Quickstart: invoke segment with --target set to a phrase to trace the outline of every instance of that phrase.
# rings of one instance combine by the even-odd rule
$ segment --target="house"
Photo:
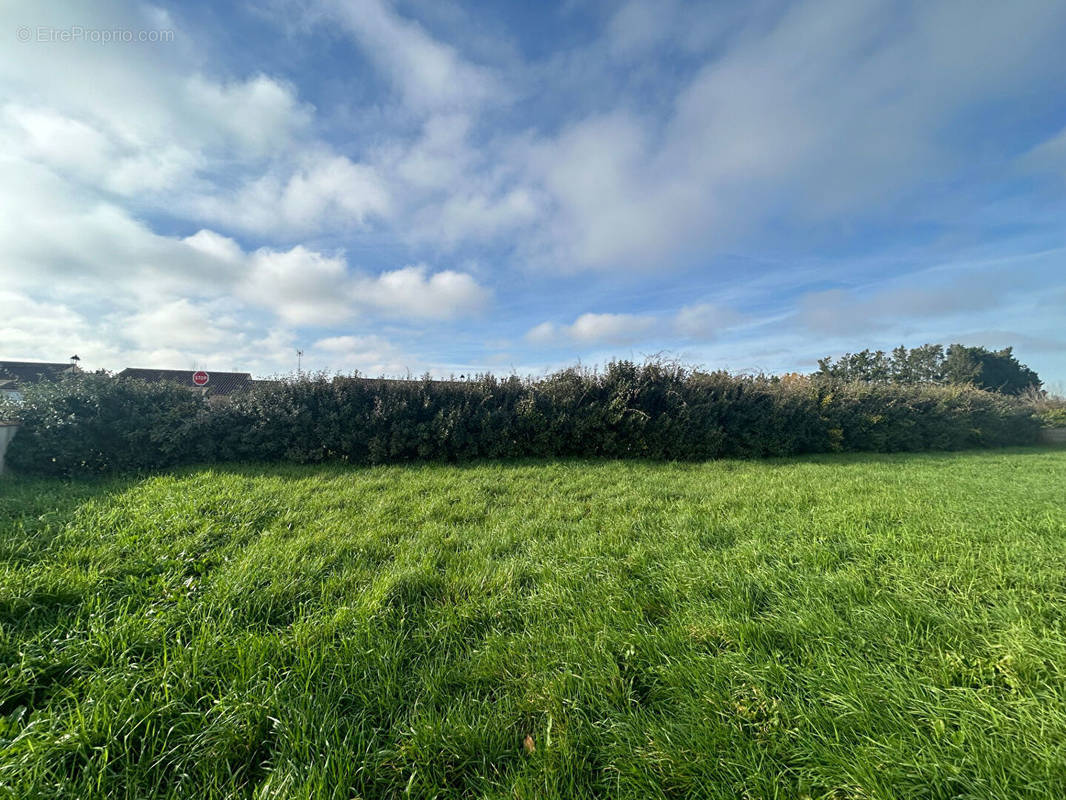
[[[220,372],[197,370],[179,370],[157,369],[126,368],[115,377],[137,379],[152,383],[166,382],[195,389],[200,389],[207,395],[214,397],[228,397],[237,392],[249,389],[254,385],[250,373]]]
[[[72,363],[60,363],[13,361],[0,361],[0,397],[7,399],[21,399],[20,387],[44,381],[53,381],[78,371],[76,364]]]

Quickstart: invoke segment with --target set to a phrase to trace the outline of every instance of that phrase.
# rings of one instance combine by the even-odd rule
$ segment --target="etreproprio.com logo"
[[[17,41],[25,43],[78,43],[82,42],[103,44],[120,43],[156,43],[173,42],[175,31],[167,29],[153,29],[95,28],[73,25],[68,27],[36,26],[20,26],[16,32]]]

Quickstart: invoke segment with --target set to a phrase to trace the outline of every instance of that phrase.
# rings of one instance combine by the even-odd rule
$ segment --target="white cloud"
[[[468,274],[447,270],[430,275],[425,265],[414,265],[357,281],[354,288],[354,296],[358,302],[394,316],[410,315],[422,319],[451,319],[480,312],[489,301],[490,293]]]
[[[195,304],[184,297],[126,316],[123,320],[123,334],[126,339],[140,348],[165,346],[180,350],[199,350],[228,344],[232,346],[237,335],[238,324],[233,316],[234,309],[231,303]]]
[[[671,315],[608,313],[584,313],[569,325],[546,321],[535,326],[526,333],[525,340],[531,344],[553,346],[565,343],[584,345],[626,345],[644,341],[678,338],[694,341],[708,341],[722,332],[743,322],[745,317],[734,310],[708,303],[684,306]]]
[[[371,217],[388,217],[392,206],[390,191],[378,171],[373,167],[331,153],[317,153],[303,156],[299,167],[286,166],[281,173],[267,173],[249,182],[233,195],[217,194],[201,197],[191,206],[197,214],[245,231],[270,234],[298,234],[351,225],[365,226]]]
[[[213,261],[223,264],[235,265],[241,261],[244,254],[239,244],[234,240],[211,230],[201,229],[197,233],[185,238],[183,242]]]
[[[345,322],[363,313],[403,320],[445,320],[481,312],[492,295],[469,274],[448,270],[431,273],[426,265],[410,266],[372,276],[354,273],[342,255],[329,256],[298,245],[287,251],[262,248],[246,256],[238,256],[242,261],[241,276],[234,290],[237,296],[277,314],[281,320],[291,325],[320,327]],[[233,252],[232,245],[221,244],[217,235],[201,231],[197,245],[206,252]]]
[[[437,205],[430,205],[415,214],[416,235],[420,238],[451,247],[470,240],[489,241],[517,230],[537,219],[541,212],[539,198],[526,188],[520,187],[494,194],[475,191],[469,194],[460,189],[451,193]]]
[[[616,345],[629,344],[642,339],[652,330],[657,320],[651,316],[628,314],[600,313],[586,313],[581,315],[571,325],[560,325],[549,322],[541,323],[526,333],[526,340],[534,344],[548,345],[566,342],[570,342],[582,345]]]
[[[427,112],[439,109],[470,108],[501,96],[503,89],[496,75],[487,68],[466,62],[455,48],[434,39],[416,22],[403,18],[382,0],[322,0],[318,9],[332,20],[338,20],[353,36],[402,93],[406,104],[413,110]]]
[[[545,345],[550,345],[555,343],[562,334],[562,328],[558,325],[554,323],[546,321],[535,326],[526,333],[525,339],[532,344]]]
[[[65,360],[69,355],[112,352],[110,344],[93,335],[90,323],[84,316],[60,301],[42,301],[21,292],[0,289],[0,309],[4,310],[0,318],[0,342],[3,348],[2,358],[52,361]]]
[[[252,157],[262,157],[287,144],[295,134],[306,128],[311,118],[311,110],[298,102],[293,88],[265,75],[256,75],[246,80],[227,83],[218,83],[197,75],[186,80],[183,88],[187,102],[183,104],[185,111],[193,117],[185,123],[196,130],[216,131],[235,147]]]
[[[408,147],[400,147],[382,154],[383,160],[390,164],[391,169],[399,179],[416,189],[425,190],[446,190],[457,186],[464,177],[468,177],[471,168],[477,160],[477,152],[467,144],[472,125],[470,115],[465,113],[440,113],[428,118],[422,127],[420,136]]]
[[[143,107],[131,108],[111,98],[87,108],[82,100],[48,88],[47,81],[21,77],[33,87],[9,92],[36,98],[36,104],[7,103],[0,110],[0,140],[9,156],[17,155],[61,172],[64,176],[124,196],[152,197],[168,189],[191,191],[213,178],[208,169],[223,161],[228,164],[252,163],[284,150],[307,125],[310,116],[290,88],[262,75],[240,82],[219,85],[199,75],[184,79],[153,69],[135,79],[140,85],[153,78],[155,95]],[[93,71],[92,58],[79,69]],[[115,92],[128,90],[116,80]],[[105,96],[99,88],[91,96]]]
[[[697,340],[705,340],[715,337],[724,330],[735,326],[744,320],[743,316],[731,309],[707,303],[684,306],[675,315],[673,321],[673,327],[676,333],[687,338]]]
[[[901,13],[897,4],[827,0],[794,4],[783,12],[752,10],[676,94],[664,113],[640,113],[620,102],[613,111],[598,111],[530,145],[528,180],[552,198],[551,213],[537,225],[524,250],[536,267],[660,269],[684,262],[689,253],[718,251],[738,244],[771,221],[840,225],[842,221],[877,219],[898,212],[897,202],[918,188],[956,172],[963,156],[943,133],[960,117],[1046,74],[1064,24],[1062,10],[1053,4],[1033,4],[1021,12],[1010,6],[983,6],[963,14],[952,5],[916,4]],[[658,42],[671,24],[669,11],[649,22],[649,7],[636,1],[621,8],[608,33],[618,50],[633,54]]]
[[[219,226],[282,234],[364,222],[367,216],[388,212],[389,195],[373,169],[330,151],[314,134],[314,109],[300,100],[294,87],[281,78],[260,73],[234,78],[220,78],[204,73],[205,55],[194,47],[199,39],[159,11],[121,0],[105,0],[91,5],[58,1],[35,7],[32,14],[13,8],[0,12],[0,20],[12,31],[19,25],[67,30],[74,21],[87,29],[173,29],[175,41],[148,46],[95,44],[88,42],[18,43],[13,36],[0,41],[0,95],[14,99],[0,106],[0,148],[8,157],[47,168],[73,184],[135,204],[138,210],[151,209]]]
[[[375,151],[372,160],[378,173],[385,176],[396,195],[400,195],[396,217],[407,220],[406,234],[416,241],[451,248],[472,242],[486,242],[519,234],[525,227],[544,216],[544,193],[523,177],[523,155],[516,151],[498,152],[511,146],[506,142],[472,143],[473,123],[470,113],[436,113],[426,119],[417,138],[407,144],[394,144]]]
[[[654,318],[628,314],[601,314],[587,313],[580,316],[569,328],[569,335],[580,343],[602,343],[619,344],[633,342],[649,331],[655,324]]]
[[[310,355],[323,364],[325,369],[346,372],[356,370],[365,375],[372,376],[405,374],[418,366],[417,360],[404,353],[393,343],[379,335],[341,335],[318,340],[311,346]]]
[[[323,338],[304,346],[292,328],[281,326],[260,327],[247,317],[243,308],[227,299],[197,303],[181,298],[151,308],[113,311],[94,319],[81,314],[62,302],[37,299],[28,294],[0,289],[0,307],[6,310],[0,321],[0,341],[3,358],[56,361],[78,353],[83,369],[121,369],[128,366],[166,368],[198,368],[249,371],[257,375],[288,373],[296,369],[296,348],[304,348],[304,366],[348,372],[356,370],[368,375],[400,375],[425,369],[425,361],[380,335],[348,335]]]
[[[277,251],[263,248],[250,255],[245,276],[237,289],[239,295],[258,305],[271,309],[285,322],[292,325],[328,325],[346,321],[356,312],[349,294],[350,279],[346,262],[342,257],[324,255],[299,245],[287,251]]]
[[[363,312],[406,319],[448,319],[482,310],[491,294],[469,274],[448,270],[433,273],[423,264],[371,276],[355,272],[341,253],[325,254],[301,244],[286,249],[265,247],[246,252],[235,240],[206,228],[187,238],[160,235],[116,204],[98,200],[89,191],[76,189],[39,165],[0,160],[0,181],[8,191],[0,195],[0,274],[9,286],[33,290],[61,283],[75,296],[109,296],[108,303],[164,304],[180,298],[208,300],[228,296],[274,313],[286,324],[322,326],[346,321]]]
[[[662,175],[652,165],[648,132],[645,123],[629,114],[617,113],[587,120],[571,127],[555,140],[532,145],[528,154],[529,162],[554,203],[553,214],[539,247],[547,248],[549,260],[564,268],[642,264],[645,268],[661,267],[663,253],[676,245],[687,226],[703,211],[691,180],[675,174]]]

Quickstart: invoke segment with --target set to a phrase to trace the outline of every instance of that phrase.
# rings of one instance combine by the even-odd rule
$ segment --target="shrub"
[[[1032,387],[1023,395],[1026,402],[1033,410],[1034,415],[1043,428],[1061,428],[1066,427],[1066,398]]]
[[[185,388],[165,383],[151,383],[129,378],[111,378],[104,374],[83,374],[25,387],[22,401],[7,406],[3,415],[16,418],[22,426],[9,448],[6,462],[15,470],[48,475],[65,475],[155,468],[209,459],[215,454],[198,433],[209,419],[210,409],[203,395]]]
[[[448,461],[495,458],[567,456],[691,460],[726,456],[757,457],[833,451],[895,451],[1023,444],[1034,441],[1039,425],[1031,402],[970,387],[826,381],[793,375],[782,379],[693,371],[675,363],[652,361],[641,365],[619,360],[602,371],[570,368],[538,380],[481,376],[465,381],[401,381],[320,375],[262,384],[223,403],[210,403],[190,388],[85,374],[27,389],[24,404],[12,410],[25,426],[10,446],[10,465],[26,472],[60,475],[162,467],[198,461],[290,461],[304,463],[341,460],[364,465],[421,460]]]

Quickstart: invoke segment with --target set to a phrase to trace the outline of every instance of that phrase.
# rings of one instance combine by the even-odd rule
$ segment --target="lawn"
[[[1032,450],[930,455],[852,456],[695,464],[576,461],[368,468],[272,466],[178,470],[154,477],[71,483],[0,478],[0,797],[561,798],[1066,798],[1066,451]]]

